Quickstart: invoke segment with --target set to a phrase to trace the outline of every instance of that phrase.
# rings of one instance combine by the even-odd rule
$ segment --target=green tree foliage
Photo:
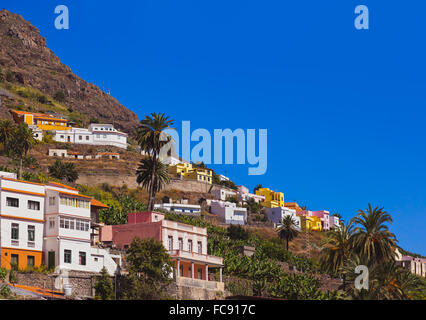
[[[108,208],[100,211],[100,221],[108,225],[115,225],[126,224],[128,221],[128,214],[132,212],[142,212],[146,210],[146,205],[126,195],[119,198],[118,202],[113,204]]]
[[[373,209],[370,203],[366,210],[359,210],[358,215],[353,219],[357,226],[351,239],[354,250],[359,255],[364,256],[369,260],[373,260],[377,263],[384,262],[395,258],[396,239],[394,234],[390,232],[387,223],[392,223],[392,217],[381,208],[376,207]]]
[[[227,229],[227,233],[230,239],[235,240],[248,240],[250,236],[250,233],[244,229],[241,225],[230,225]]]
[[[149,194],[148,205],[148,210],[153,210],[154,207],[156,190],[161,186],[160,181],[155,181],[158,174],[157,167],[159,161],[159,157],[161,149],[164,146],[170,141],[171,137],[164,138],[164,134],[163,131],[170,128],[173,124],[173,120],[161,113],[152,113],[151,116],[146,116],[145,119],[141,120],[140,125],[136,132],[137,139],[142,151],[149,155],[150,162],[141,163],[142,168],[150,168],[151,171],[150,176],[151,182],[143,184],[147,189]],[[138,181],[140,178],[137,172]]]
[[[145,300],[160,299],[165,298],[165,290],[172,280],[171,277],[173,271],[171,258],[164,247],[162,243],[154,239],[145,239],[135,238],[132,242],[128,250],[127,261],[129,274],[126,278],[128,289],[123,293],[126,299]]]
[[[33,136],[33,132],[28,126],[28,125],[24,123],[20,123],[15,127],[11,141],[8,145],[9,150],[14,158],[18,159],[20,163],[19,178],[21,178],[22,174],[23,161],[27,156],[28,153],[35,144],[36,142]]]
[[[59,102],[63,103],[64,102],[66,97],[65,98],[65,94],[61,91],[56,91],[54,95],[54,99]]]
[[[60,180],[64,180],[71,183],[75,182],[78,178],[78,173],[75,167],[74,163],[68,162],[62,162],[61,160],[57,160],[48,168],[49,172],[49,176]]]
[[[137,178],[137,183],[147,190],[150,190],[154,195],[158,192],[162,190],[170,181],[170,177],[168,173],[168,167],[164,164],[158,159],[149,158],[145,158],[140,161],[138,168],[136,172]]]
[[[261,212],[262,210],[262,206],[252,198],[249,198],[245,204],[244,203],[244,207],[245,207],[248,209],[249,213],[256,214]]]
[[[282,219],[281,224],[278,229],[277,231],[280,238],[281,239],[285,239],[286,241],[286,248],[288,252],[289,246],[289,242],[291,241],[298,236],[299,232],[297,229],[297,225],[295,220],[289,214]]]
[[[97,276],[95,286],[96,295],[100,297],[103,300],[109,300],[113,298],[114,290],[113,284],[112,284],[110,276],[107,271],[105,267],[103,267],[101,271],[101,272],[100,276]]]

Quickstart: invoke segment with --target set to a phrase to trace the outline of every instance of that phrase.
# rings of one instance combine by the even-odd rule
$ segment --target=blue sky
[[[339,211],[347,220],[369,203],[383,207],[395,218],[391,228],[404,248],[425,255],[426,205],[426,158],[424,126],[426,97],[426,49],[424,38],[426,5],[418,1],[408,1],[402,5],[397,1],[255,1],[198,1],[194,0],[176,1],[66,1],[2,0],[2,7],[20,14],[38,28],[47,39],[47,44],[78,76],[99,86],[103,83],[121,103],[142,117],[152,112],[164,112],[174,119],[178,130],[182,121],[190,119],[192,129],[205,128],[211,132],[215,129],[268,129],[268,170],[264,176],[248,176],[248,165],[212,166],[220,173],[225,173],[237,183],[253,188],[258,183],[284,193],[286,201],[296,201],[314,210]],[[370,30],[359,31],[354,28],[354,8],[360,4],[368,5],[370,12]],[[70,9],[70,30],[54,29],[54,8],[61,3]]]

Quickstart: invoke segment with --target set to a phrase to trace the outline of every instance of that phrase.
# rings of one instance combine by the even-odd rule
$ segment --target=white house
[[[227,224],[236,224],[243,225],[247,223],[247,208],[238,207],[235,203],[223,201],[211,200],[211,213],[216,215],[223,221]]]
[[[201,210],[201,209],[200,205],[187,204],[179,203],[163,203],[161,204],[156,204],[154,205],[154,209],[161,209],[166,210],[172,212],[179,213],[196,214],[200,214]]]
[[[112,124],[90,124],[88,129],[82,128],[72,128],[68,130],[55,131],[55,141],[60,142],[65,142],[79,144],[110,146],[113,146],[125,149],[127,148],[127,134],[119,131],[114,128]]]
[[[296,210],[287,208],[288,207],[277,207],[273,208],[265,208],[265,212],[267,216],[268,219],[277,225],[281,224],[282,219],[287,216],[291,216],[295,222],[295,223],[300,231],[301,227],[301,224],[300,217],[296,215]]]
[[[220,181],[229,181],[231,180],[227,177],[223,175],[218,175]]]
[[[21,181],[3,176],[0,179],[0,253],[1,267],[10,269],[11,265],[15,265],[22,269],[29,267],[39,266],[42,260],[44,221],[44,206],[45,192],[44,185],[35,183]]]
[[[58,157],[67,158],[68,156],[68,151],[65,149],[49,149],[49,154],[47,154],[51,157]]]
[[[215,188],[210,192],[216,199],[224,201],[229,197],[232,197],[237,195],[237,192],[231,189],[225,188]]]
[[[77,190],[72,188],[51,182],[46,187],[46,210],[45,217],[46,221],[45,234],[45,244],[44,255],[49,267],[54,267],[58,269],[92,272],[99,272],[105,266],[109,273],[112,274],[116,271],[117,265],[121,264],[121,257],[116,255],[112,255],[104,249],[91,247],[91,197],[79,194]]]
[[[264,201],[265,200],[265,196],[263,195],[258,195],[250,193],[248,188],[244,186],[240,185],[242,186],[238,186],[238,197],[239,201],[244,202],[242,203],[249,201],[247,200],[252,199],[256,202],[259,203]]]

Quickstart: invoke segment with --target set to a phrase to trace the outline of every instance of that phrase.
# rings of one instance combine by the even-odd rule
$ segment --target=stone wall
[[[172,283],[168,288],[167,293],[172,297],[179,300],[215,300],[224,298],[224,293],[219,291],[203,288],[192,287],[188,286],[176,285],[176,283]]]
[[[98,185],[102,185],[104,182],[112,186],[120,187],[124,185],[131,189],[135,189],[138,187],[135,175],[126,175],[104,174],[94,174],[94,175],[83,173],[79,174],[79,178],[76,182],[77,184]],[[180,190],[185,192],[189,192],[208,193],[211,191],[218,189],[232,190],[223,186],[214,185],[198,181],[193,180],[189,180],[171,179],[170,184],[165,186],[165,190],[169,190],[173,189]]]
[[[77,296],[90,297],[95,295],[94,286],[96,282],[96,273],[82,272],[74,271],[70,271],[67,280],[62,282],[67,282],[72,285],[72,294]],[[61,291],[61,286],[60,281],[56,281],[59,274],[27,273],[17,272],[17,279],[16,283],[22,285],[38,287],[46,289],[52,289],[56,290]],[[112,277],[112,281],[114,280]]]

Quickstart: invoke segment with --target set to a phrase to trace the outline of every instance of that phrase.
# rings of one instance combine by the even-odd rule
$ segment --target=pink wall
[[[113,241],[113,242],[117,248],[123,249],[125,245],[129,245],[136,236],[142,239],[146,239],[153,238],[159,241],[163,240],[161,236],[162,228],[162,222],[148,223],[141,223],[124,225],[110,226],[105,226],[101,228],[100,235],[100,240],[103,241]]]
[[[129,224],[142,223],[147,223],[156,222],[164,220],[164,215],[160,213],[156,212],[152,212],[146,211],[148,212],[141,212],[129,213],[128,216],[128,222]]]

